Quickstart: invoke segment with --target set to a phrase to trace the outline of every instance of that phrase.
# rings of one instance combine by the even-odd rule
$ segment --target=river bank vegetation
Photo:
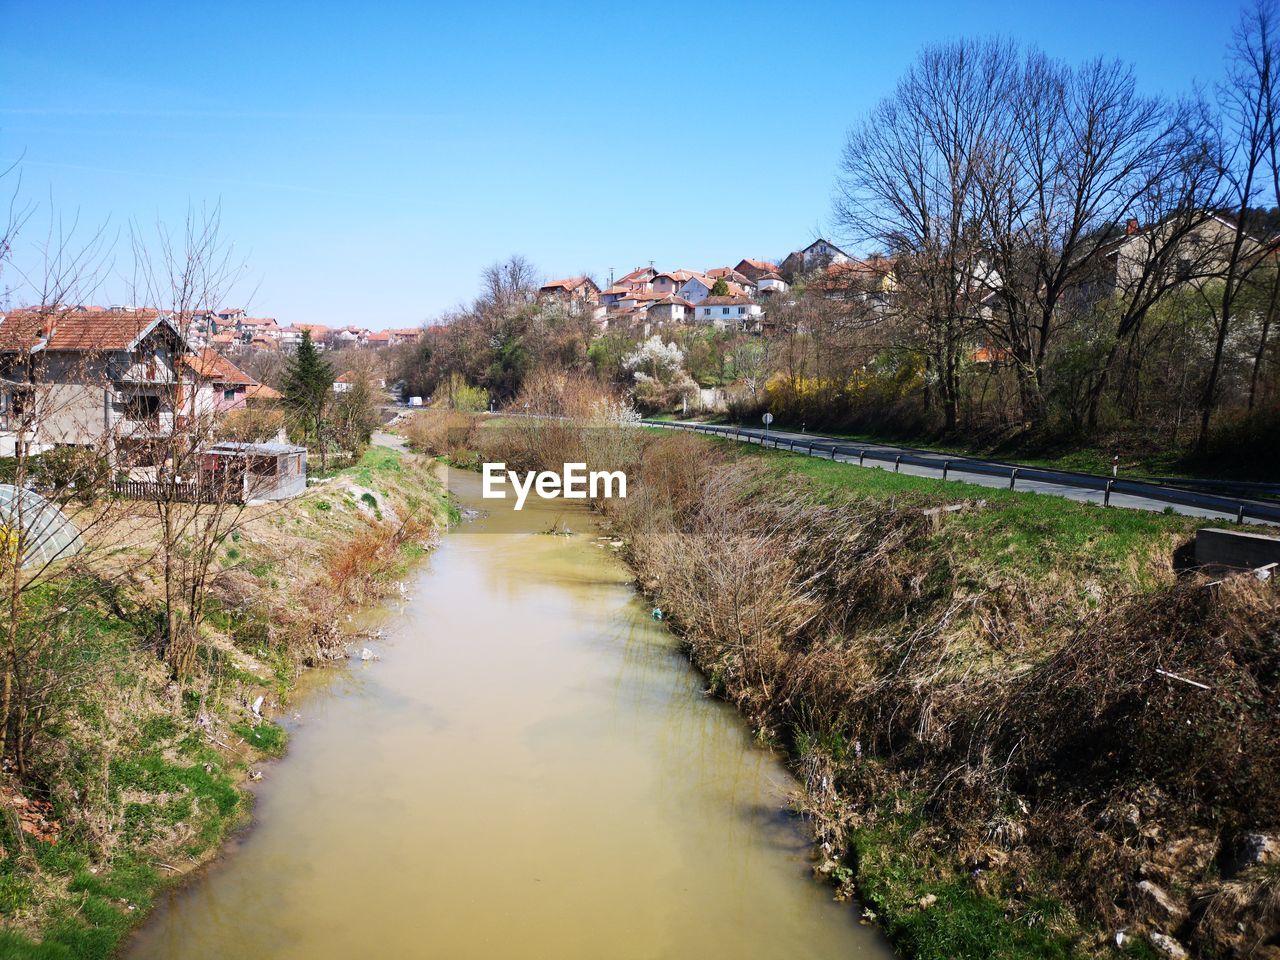
[[[210,547],[207,585],[190,657],[180,674],[164,655],[164,580],[153,558],[161,532],[147,503],[107,502],[81,553],[49,570],[36,587],[23,593],[13,611],[16,632],[8,660],[22,671],[10,708],[24,711],[25,766],[6,766],[0,834],[0,957],[109,957],[165,886],[215,855],[226,832],[246,821],[250,804],[240,784],[260,776],[258,764],[284,750],[285,732],[274,719],[285,716],[293,683],[302,669],[344,657],[349,638],[339,626],[356,606],[380,596],[427,547],[446,521],[443,493],[428,461],[375,446],[289,503],[245,506]],[[189,561],[196,545],[180,541],[176,550]]]
[[[526,469],[552,469],[571,459],[628,470],[632,486],[627,500],[600,502],[641,585],[682,638],[713,693],[737,704],[765,740],[786,750],[804,789],[799,805],[814,827],[820,872],[861,901],[906,955],[923,958],[1161,956],[1256,957],[1274,954],[1280,919],[1276,809],[1280,809],[1280,719],[1276,711],[1280,598],[1273,583],[1245,577],[1219,581],[1177,567],[1198,521],[953,484],[728,445],[696,436],[605,425],[608,418],[490,421],[433,411],[408,428],[411,439],[465,463],[497,458]],[[588,386],[541,377],[520,403],[550,414],[557,383],[572,407],[602,410]]]

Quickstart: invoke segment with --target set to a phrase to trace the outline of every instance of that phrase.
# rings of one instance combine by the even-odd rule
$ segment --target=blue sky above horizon
[[[220,206],[223,232],[246,267],[229,300],[280,321],[413,327],[474,296],[483,267],[518,252],[549,278],[589,272],[602,281],[642,264],[703,269],[749,257],[778,258],[830,229],[831,194],[846,129],[893,87],[921,46],[962,36],[1006,35],[1072,61],[1103,54],[1131,62],[1144,92],[1174,95],[1217,81],[1240,4],[1234,0],[1171,0],[1161,3],[817,3],[793,7],[738,2],[614,7],[551,1],[542,4],[134,3],[124,5],[0,0],[0,168],[21,159],[21,200],[37,208],[14,249],[19,270],[34,270],[35,243],[55,216],[116,236],[116,268],[99,289],[98,302],[125,300],[129,225],[181,224],[190,206]],[[20,282],[0,276],[0,290]]]

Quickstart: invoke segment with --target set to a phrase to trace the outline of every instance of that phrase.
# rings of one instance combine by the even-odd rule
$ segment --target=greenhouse
[[[67,558],[79,552],[83,545],[79,531],[56,506],[37,493],[9,484],[0,484],[0,541],[6,554],[16,550],[18,541],[17,528],[20,523],[25,532],[21,538],[23,567],[42,566],[54,561]]]

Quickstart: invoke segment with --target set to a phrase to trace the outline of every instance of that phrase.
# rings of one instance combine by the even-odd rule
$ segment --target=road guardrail
[[[1250,519],[1280,524],[1280,504],[1206,493],[1171,485],[983,461],[965,457],[871,448],[828,438],[803,439],[790,436],[778,436],[747,428],[644,419],[645,426],[692,431],[834,460],[838,457],[856,458],[860,465],[869,461],[891,464],[896,472],[903,464],[941,471],[944,480],[953,473],[1008,478],[1010,489],[1016,489],[1018,481],[1036,481],[1102,492],[1104,506],[1110,506],[1112,494],[1125,494],[1164,503],[1213,511],[1232,516],[1239,525]]]

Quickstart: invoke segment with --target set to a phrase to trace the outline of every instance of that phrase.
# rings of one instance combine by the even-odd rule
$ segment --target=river
[[[253,826],[234,840],[225,855],[171,894],[128,944],[131,960],[158,958],[538,958],[612,960],[671,958],[890,958],[877,933],[858,924],[856,908],[833,902],[831,888],[812,881],[806,836],[784,807],[793,783],[775,755],[756,745],[736,711],[703,695],[701,680],[631,586],[624,566],[598,540],[593,517],[585,509],[530,500],[523,511],[496,510],[455,530],[416,574],[408,598],[382,614],[385,639],[370,645],[381,658],[313,674],[294,702],[290,750],[259,785]],[[453,473],[451,487],[479,508],[479,477]],[[572,537],[544,535],[559,518],[574,530]]]

